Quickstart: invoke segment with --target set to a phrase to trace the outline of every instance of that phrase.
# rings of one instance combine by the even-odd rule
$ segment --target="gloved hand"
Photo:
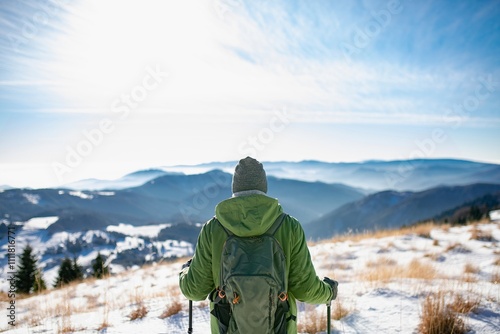
[[[327,277],[324,277],[323,281],[327,283],[331,286],[332,290],[332,300],[335,300],[337,296],[338,286],[338,282]]]
[[[182,265],[182,269],[184,269],[188,267],[190,267],[190,265],[192,261],[192,259],[189,259],[187,262]]]

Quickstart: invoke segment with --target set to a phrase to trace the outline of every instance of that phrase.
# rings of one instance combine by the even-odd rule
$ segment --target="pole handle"
[[[327,334],[331,334],[331,300],[327,305]]]

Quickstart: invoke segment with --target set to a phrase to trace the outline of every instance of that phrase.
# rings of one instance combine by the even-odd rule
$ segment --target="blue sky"
[[[249,154],[263,161],[312,159],[343,162],[419,158],[455,158],[500,163],[500,3],[496,1],[244,1],[239,0],[187,1],[3,1],[0,7],[0,184],[41,187],[59,185],[85,178],[115,178],[138,169],[170,165],[235,160]]]

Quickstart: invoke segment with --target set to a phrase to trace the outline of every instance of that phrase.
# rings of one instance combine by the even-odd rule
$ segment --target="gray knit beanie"
[[[232,192],[235,193],[243,191],[254,190],[258,190],[267,193],[267,181],[266,174],[261,163],[258,161],[250,157],[245,158],[240,160],[236,167],[233,175],[232,184]]]

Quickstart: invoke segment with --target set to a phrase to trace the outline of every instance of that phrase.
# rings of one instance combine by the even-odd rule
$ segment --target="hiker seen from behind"
[[[277,199],[267,196],[267,178],[262,163],[250,157],[245,157],[236,165],[232,180],[232,197],[220,202],[215,209],[215,216],[204,225],[199,235],[193,258],[184,265],[179,277],[180,288],[185,297],[196,302],[210,298],[211,322],[211,333],[216,334],[236,333],[243,334],[297,334],[297,301],[315,304],[329,304],[337,295],[337,282],[326,277],[322,280],[317,276],[310,254],[303,229],[298,220],[284,212]]]

